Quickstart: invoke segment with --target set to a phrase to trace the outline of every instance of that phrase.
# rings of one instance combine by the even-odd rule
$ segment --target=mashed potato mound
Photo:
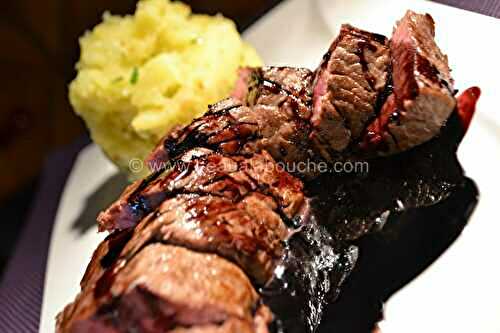
[[[238,66],[258,66],[262,63],[255,51],[243,42],[232,21],[219,15],[213,16],[191,14],[190,8],[182,3],[165,0],[144,0],[139,2],[134,16],[120,17],[104,14],[102,23],[80,38],[81,56],[77,65],[78,75],[69,87],[70,101],[75,110],[85,121],[95,142],[100,145],[109,158],[123,170],[129,172],[130,159],[143,159],[160,139],[175,125],[188,123],[195,117],[202,115],[206,111],[207,105],[228,96],[235,82]]]

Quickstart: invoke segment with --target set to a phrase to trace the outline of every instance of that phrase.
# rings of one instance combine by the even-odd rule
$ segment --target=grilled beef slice
[[[393,93],[382,108],[380,115],[369,127],[365,143],[369,145],[383,145],[385,149],[379,151],[388,154],[409,149],[429,140],[437,135],[455,108],[457,102],[453,96],[453,81],[451,77],[447,58],[435,43],[434,21],[429,14],[422,15],[409,11],[397,24],[390,42],[392,66]]]
[[[88,280],[97,282],[85,284],[74,303],[68,305],[58,317],[57,324],[57,332],[188,332],[268,332],[267,325],[271,318],[269,310],[260,304],[259,297],[245,274],[233,264],[215,255],[199,253],[180,247],[155,243],[146,246],[129,258],[118,259],[113,266]],[[98,261],[102,260],[98,253],[92,259]]]
[[[310,135],[322,157],[329,161],[338,158],[338,153],[344,151],[353,140],[357,140],[361,135],[368,121],[374,118],[377,111],[377,98],[384,91],[388,78],[388,70],[390,63],[389,44],[386,37],[361,30],[348,25],[343,25],[339,35],[332,44],[316,73],[314,82],[313,113],[311,120],[314,129]]]

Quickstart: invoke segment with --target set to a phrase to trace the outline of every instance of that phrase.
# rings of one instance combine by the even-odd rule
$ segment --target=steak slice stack
[[[302,191],[302,182],[280,169],[266,152],[248,158],[238,156],[227,157],[203,149],[203,156],[198,149],[196,157],[192,156],[192,151],[187,153],[183,163],[165,177],[158,179],[147,187],[139,194],[150,210],[147,214],[135,213],[135,217],[143,216],[136,228],[138,235],[134,235],[127,247],[133,246],[136,250],[152,240],[181,245],[199,251],[215,252],[241,265],[252,278],[261,284],[265,283],[272,275],[274,265],[273,261],[279,259],[282,253],[282,243],[288,235],[286,222],[292,219],[301,219],[301,215],[307,214],[307,202]]]
[[[263,287],[273,279],[276,268],[281,264],[289,248],[286,244],[289,238],[299,233],[298,227],[308,228],[311,218],[308,199],[304,195],[302,182],[280,168],[266,151],[246,157],[236,155],[224,156],[203,147],[185,152],[173,169],[149,183],[139,182],[124,192],[127,199],[119,200],[104,213],[109,224],[113,220],[122,222],[112,226],[115,230],[96,250],[81,284],[82,289],[78,298],[59,315],[58,332],[127,332],[135,329],[141,332],[157,332],[160,328],[175,332],[267,332],[274,318],[254,288]],[[344,266],[343,247],[334,247],[335,255],[331,276],[339,285],[350,268]],[[123,216],[128,215],[127,224],[139,223],[134,227],[124,228]],[[141,312],[130,315],[137,306]]]
[[[409,11],[397,24],[391,39],[344,24],[316,71],[287,67],[243,68],[231,97],[210,106],[206,114],[188,125],[168,133],[147,161],[153,172],[150,176],[129,186],[118,200],[98,216],[99,229],[112,232],[95,252],[82,281],[80,294],[58,317],[57,332],[313,332],[369,332],[380,317],[381,303],[433,261],[461,231],[477,201],[477,188],[464,175],[456,156],[456,150],[469,125],[479,93],[479,88],[469,88],[456,100],[446,58],[434,42],[434,23],[431,17]],[[316,168],[288,169],[300,163],[320,164],[351,163],[365,160],[370,168],[357,174],[321,172]],[[324,306],[337,297],[343,284],[346,290],[326,311]],[[329,319],[319,325],[325,310]],[[353,269],[359,253],[360,264]],[[435,231],[440,237],[429,237]]]

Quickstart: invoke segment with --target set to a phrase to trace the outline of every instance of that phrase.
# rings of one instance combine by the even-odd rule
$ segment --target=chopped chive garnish
[[[139,78],[139,71],[137,67],[134,67],[134,68],[131,75],[130,79],[130,83],[133,84],[133,85],[137,83]]]

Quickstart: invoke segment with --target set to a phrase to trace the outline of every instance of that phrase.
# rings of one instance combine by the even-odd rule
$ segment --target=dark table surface
[[[52,154],[46,161],[33,204],[27,215],[25,226],[7,266],[0,285],[0,332],[17,333],[30,333],[38,331],[39,320],[43,294],[46,264],[51,233],[60,198],[67,178],[72,168],[75,159],[82,148],[89,144],[89,139],[85,137],[72,144]],[[500,0],[441,0],[437,2],[500,18]]]

